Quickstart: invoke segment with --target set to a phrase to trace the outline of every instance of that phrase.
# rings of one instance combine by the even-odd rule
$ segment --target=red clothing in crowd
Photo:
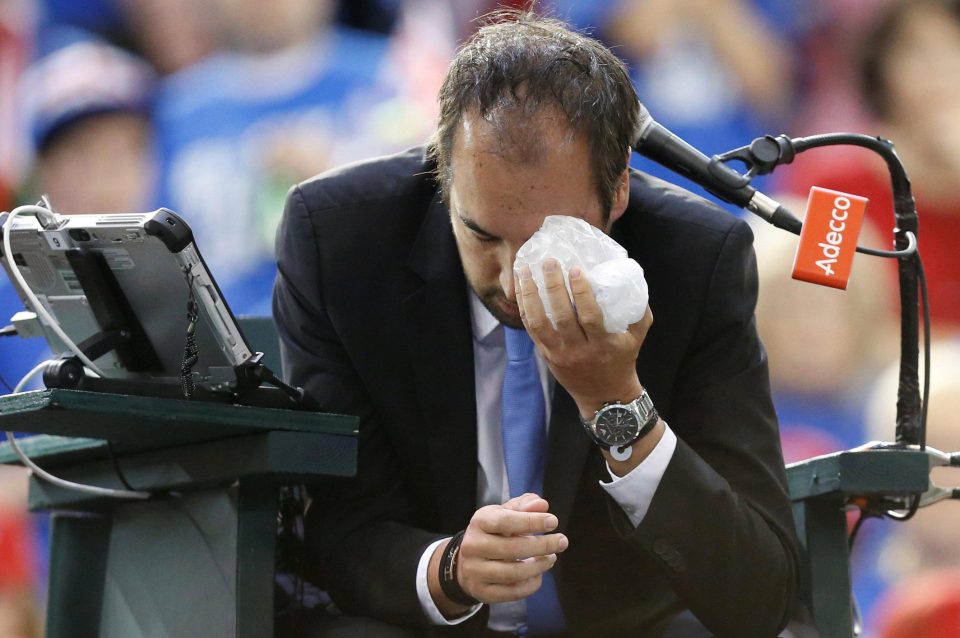
[[[894,224],[891,186],[882,161],[874,159],[858,148],[851,151],[825,148],[812,151],[784,170],[782,187],[790,192],[805,198],[811,186],[819,186],[866,197],[870,200],[867,210],[868,221],[886,239],[892,241]],[[914,192],[919,218],[919,248],[928,285],[933,326],[960,328],[960,185],[954,199],[948,203],[925,201],[923,192]],[[858,255],[857,259],[866,259],[864,255]],[[891,248],[888,244],[880,248]]]
[[[11,590],[26,590],[31,588],[35,585],[34,542],[29,519],[22,511],[11,511],[0,509],[0,567],[0,591]]]
[[[960,572],[953,570],[921,574],[900,583],[886,595],[878,606],[880,610],[877,635],[881,638],[948,638],[960,635]]]

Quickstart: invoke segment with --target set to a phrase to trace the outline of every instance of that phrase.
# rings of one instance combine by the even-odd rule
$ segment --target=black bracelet
[[[448,543],[440,559],[439,572],[439,580],[441,588],[446,597],[455,603],[466,606],[474,606],[480,602],[465,592],[458,581],[457,568],[460,547],[466,530],[462,530],[453,536]]]

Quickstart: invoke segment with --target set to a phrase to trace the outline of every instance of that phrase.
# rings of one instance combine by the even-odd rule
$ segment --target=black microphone
[[[749,179],[728,166],[717,157],[710,158],[655,121],[643,105],[639,104],[639,121],[634,150],[667,168],[692,180],[720,199],[750,211],[776,226],[799,235],[801,222],[774,200],[751,186]]]

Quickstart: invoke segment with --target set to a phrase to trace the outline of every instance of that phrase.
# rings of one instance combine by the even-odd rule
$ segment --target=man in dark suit
[[[757,276],[747,225],[692,195],[626,167],[637,124],[637,99],[622,63],[600,44],[555,22],[522,15],[514,21],[486,26],[457,54],[442,90],[440,128],[430,147],[329,172],[292,189],[277,240],[279,273],[273,301],[288,378],[314,395],[324,410],[361,416],[358,475],[315,487],[305,529],[311,574],[345,615],[446,635],[525,633],[607,637],[673,635],[685,621],[719,636],[773,637],[785,625],[797,578],[797,552],[763,349],[753,323]],[[544,262],[546,290],[557,324],[548,320],[528,270],[513,271],[516,251],[552,213],[578,217],[609,233],[644,267],[651,303],[646,316],[620,335],[605,332],[587,279],[575,268],[568,273],[573,303],[554,260]],[[511,431],[512,343],[529,337],[536,346],[535,362],[543,397],[525,412],[543,409],[544,459],[526,451],[538,491],[519,495]]]

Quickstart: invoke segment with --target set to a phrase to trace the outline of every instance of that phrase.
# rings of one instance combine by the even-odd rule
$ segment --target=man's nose
[[[509,301],[516,301],[516,278],[514,272],[514,264],[516,257],[516,250],[512,248],[507,256],[507,260],[501,266],[500,282],[503,291]]]

